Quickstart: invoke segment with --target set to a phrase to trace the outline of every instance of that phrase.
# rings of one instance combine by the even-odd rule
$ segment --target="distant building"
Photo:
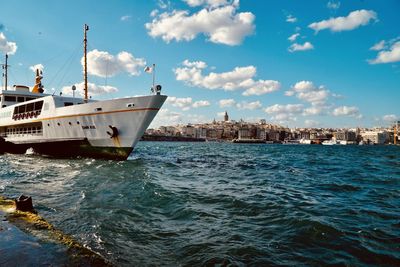
[[[225,111],[224,120],[226,122],[228,122],[229,121],[229,117],[227,111]]]
[[[238,132],[238,139],[249,139],[250,137],[250,132],[248,128],[247,127],[243,127],[239,129]]]
[[[356,132],[350,131],[344,130],[346,131],[338,131],[336,134],[336,138],[337,140],[350,141],[356,141],[357,137]]]
[[[189,137],[190,137],[194,138],[195,136],[195,129],[192,125],[188,125],[183,127],[182,128],[182,136]]]
[[[386,132],[378,131],[367,131],[360,134],[364,142],[367,143],[380,144],[384,144],[388,136]]]
[[[197,128],[196,127],[195,136],[196,138],[200,138],[205,139],[207,138],[207,128],[201,127]]]

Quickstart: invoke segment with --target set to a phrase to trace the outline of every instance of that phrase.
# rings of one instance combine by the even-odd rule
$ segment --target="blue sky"
[[[232,119],[254,121],[264,118],[269,122],[294,127],[369,127],[388,124],[399,118],[400,76],[400,19],[398,12],[400,5],[398,0],[375,1],[371,0],[349,1],[317,0],[304,1],[292,0],[269,1],[241,0],[197,0],[99,1],[2,1],[0,20],[0,53],[9,53],[10,74],[9,84],[33,85],[35,67],[43,68],[45,91],[68,94],[73,83],[80,89],[83,80],[81,67],[83,24],[90,25],[88,50],[90,93],[95,99],[102,99],[149,94],[153,77],[142,69],[156,63],[156,82],[163,86],[163,93],[170,97],[152,126],[204,122],[221,119],[225,109]]]

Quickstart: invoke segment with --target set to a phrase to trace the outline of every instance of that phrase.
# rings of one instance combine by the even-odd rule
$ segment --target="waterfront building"
[[[336,139],[342,141],[350,141],[355,142],[357,138],[356,133],[356,132],[345,130],[341,130],[343,131],[338,131],[336,134]]]
[[[241,127],[240,129],[239,127],[238,135],[238,139],[249,139],[250,137],[250,132],[248,128],[246,127]]]
[[[185,126],[181,129],[182,136],[194,138],[195,136],[195,128],[191,125],[190,124]]]
[[[361,133],[361,136],[364,143],[380,144],[384,144],[387,138],[387,132],[381,131],[367,131]]]

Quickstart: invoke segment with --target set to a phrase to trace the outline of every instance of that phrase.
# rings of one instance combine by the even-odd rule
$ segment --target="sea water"
[[[118,266],[186,266],[215,265],[219,266],[312,265],[375,265],[400,266],[400,146],[340,146],[201,143],[140,142],[129,160],[120,162],[89,159],[55,159],[32,155],[0,155],[0,195],[15,197],[21,194],[32,196],[36,210],[56,227]],[[42,262],[51,263],[51,248],[57,256],[57,247],[48,247],[47,241],[33,236],[34,242],[26,244],[24,251],[27,265],[36,265],[39,245],[47,251]],[[0,247],[0,261],[22,263],[20,252],[7,250],[6,256]],[[3,237],[0,246],[7,244]]]

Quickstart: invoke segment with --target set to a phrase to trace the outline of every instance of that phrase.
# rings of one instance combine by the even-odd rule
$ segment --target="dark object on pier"
[[[27,196],[22,195],[15,200],[16,206],[16,210],[28,212],[34,212],[32,200],[32,198]]]

